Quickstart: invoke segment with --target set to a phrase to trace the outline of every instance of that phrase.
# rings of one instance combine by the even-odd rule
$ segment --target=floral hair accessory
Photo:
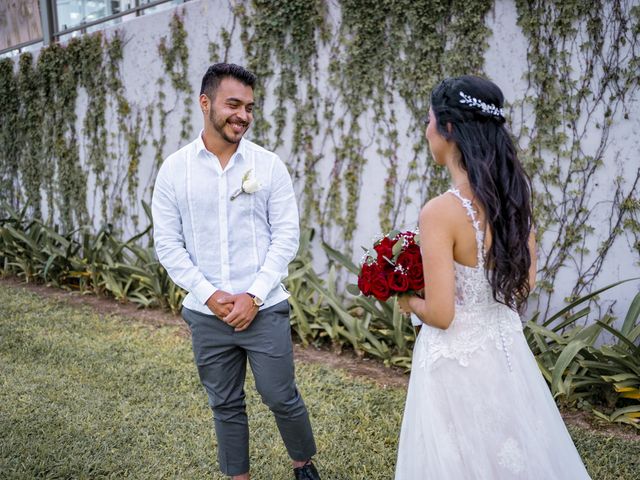
[[[468,105],[479,109],[483,112],[491,115],[500,119],[504,117],[504,110],[495,106],[494,104],[488,104],[483,101],[466,94],[460,90],[459,94],[461,98],[459,101],[459,103]]]

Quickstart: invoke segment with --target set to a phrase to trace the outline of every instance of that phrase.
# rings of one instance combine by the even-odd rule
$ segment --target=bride
[[[395,480],[538,479],[578,480],[590,478],[570,437],[523,334],[519,315],[535,282],[536,262],[530,198],[530,183],[517,157],[515,147],[504,124],[503,94],[493,82],[472,76],[445,79],[432,93],[426,137],[435,162],[448,168],[453,188],[426,203],[420,214],[419,221],[425,277],[425,298],[406,296],[400,298],[401,308],[418,316],[423,324],[415,345],[412,370],[401,431]]]

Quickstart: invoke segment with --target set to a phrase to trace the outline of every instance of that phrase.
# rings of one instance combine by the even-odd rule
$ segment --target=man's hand
[[[233,306],[233,302],[222,301],[233,296],[226,292],[221,290],[217,290],[206,302],[207,307],[212,311],[214,315],[220,319],[224,319],[232,310]]]
[[[225,305],[231,304],[233,307],[230,313],[223,318],[223,321],[233,327],[234,327],[237,332],[247,329],[257,314],[259,309],[254,303],[253,298],[246,293],[240,293],[242,294],[228,295],[225,299],[221,299],[221,303]]]

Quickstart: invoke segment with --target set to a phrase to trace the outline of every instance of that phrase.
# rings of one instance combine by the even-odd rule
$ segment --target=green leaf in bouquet
[[[404,244],[400,241],[397,241],[393,246],[392,249],[392,253],[395,261],[402,251],[403,245]]]
[[[361,294],[360,290],[357,285],[353,284],[348,284],[346,287],[347,292],[354,296],[358,296]]]
[[[395,267],[395,265],[394,261],[390,259],[385,256],[383,256],[383,259],[387,261],[391,266]]]
[[[393,239],[398,236],[401,232],[402,231],[397,230],[393,230],[387,234],[386,237],[390,239]]]

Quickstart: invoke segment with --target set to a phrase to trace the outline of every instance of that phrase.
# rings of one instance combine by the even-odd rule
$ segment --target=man
[[[299,239],[299,219],[292,183],[286,167],[278,156],[243,138],[253,119],[255,76],[240,66],[221,63],[210,66],[203,78],[199,102],[203,114],[204,128],[195,140],[166,159],[157,176],[152,202],[155,247],[160,261],[174,282],[189,292],[183,303],[182,315],[191,330],[194,355],[201,381],[207,392],[212,410],[218,444],[218,459],[222,472],[238,480],[249,480],[249,434],[245,404],[244,383],[247,358],[251,366],[257,390],[274,415],[281,435],[292,460],[296,479],[314,480],[320,478],[311,460],[316,448],[307,411],[295,383],[289,316],[288,293],[280,283],[297,251]]]

